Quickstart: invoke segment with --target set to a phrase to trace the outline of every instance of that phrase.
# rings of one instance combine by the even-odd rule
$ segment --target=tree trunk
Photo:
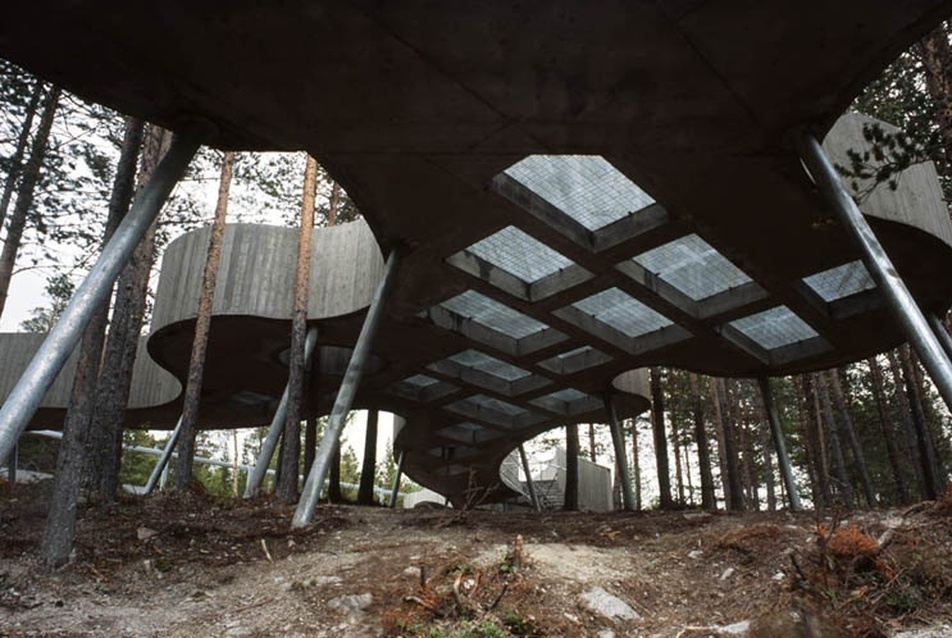
[[[210,330],[218,271],[221,258],[222,246],[235,158],[234,152],[226,151],[222,159],[218,196],[203,275],[203,283],[200,295],[182,410],[182,423],[178,444],[178,457],[175,469],[175,490],[185,491],[191,483],[205,362]]]
[[[344,503],[344,499],[341,487],[341,451],[339,442],[335,445],[329,468],[328,485],[328,502],[336,504]]]
[[[940,133],[942,137],[946,161],[952,163],[952,47],[949,42],[948,26],[944,23],[920,40],[916,48],[920,55],[926,80],[926,87],[935,107]]]
[[[806,392],[806,375],[801,374],[794,378],[794,386],[796,394],[799,422],[802,439],[804,443],[805,465],[807,471],[812,500],[816,509],[827,504],[823,499],[823,493],[820,486],[820,477],[818,471],[817,451],[816,442],[811,425],[811,399]]]
[[[592,422],[586,425],[588,429],[589,449],[589,458],[593,463],[597,463],[596,443],[596,439],[595,426]]]
[[[667,440],[664,423],[664,403],[661,385],[661,371],[659,367],[654,366],[650,368],[650,384],[652,400],[651,412],[653,437],[660,494],[660,509],[671,509],[673,505],[671,493],[669,465],[667,451]]]
[[[911,502],[908,484],[903,469],[903,463],[900,457],[899,449],[888,413],[886,402],[882,372],[875,357],[871,357],[867,361],[872,381],[873,393],[881,430],[886,447],[889,463],[896,486],[899,502],[903,504]]]
[[[858,475],[867,505],[871,508],[875,508],[878,503],[872,485],[864,453],[854,428],[853,421],[848,408],[839,373],[836,369],[826,371],[834,401],[841,416],[844,430],[847,436],[847,441],[853,457],[854,467]]]
[[[723,448],[726,461],[726,470],[728,486],[727,495],[727,506],[729,510],[742,511],[746,508],[740,473],[739,458],[734,437],[735,424],[730,414],[729,407],[729,397],[725,381],[723,378],[711,379],[715,389],[715,401],[718,406],[717,412],[721,421]]]
[[[724,498],[725,508],[729,509],[731,500],[731,489],[728,469],[729,465],[727,457],[727,447],[725,441],[725,435],[724,422],[717,390],[717,384],[715,378],[709,376],[709,383],[712,400],[712,409],[714,424],[715,436],[717,443],[717,449],[720,474],[720,481]]]
[[[837,424],[834,417],[828,383],[825,383],[821,373],[814,373],[814,379],[821,402],[824,420],[827,425],[828,443],[837,479],[837,486],[841,499],[842,505],[849,509],[854,509],[855,503],[851,482],[848,474],[840,440]]]
[[[936,445],[936,440],[940,437],[944,436],[939,425],[941,418],[936,411],[934,402],[930,400],[925,381],[923,368],[917,355],[910,347],[906,346],[910,356],[912,373],[917,395],[920,399],[925,427],[924,433],[928,442],[928,447],[931,452],[935,485],[937,485],[938,495],[942,496],[942,491],[946,484],[946,476],[943,460]]]
[[[672,408],[671,427],[671,439],[675,462],[675,488],[677,496],[677,503],[683,506],[685,502],[684,481],[684,474],[681,459],[681,439],[678,424],[678,420],[676,417],[677,411]]]
[[[36,187],[40,177],[43,161],[46,154],[50,133],[59,101],[61,90],[57,87],[52,87],[43,101],[43,110],[38,129],[31,148],[29,157],[23,171],[13,212],[9,219],[6,237],[0,257],[0,315],[1,317],[8,297],[10,285],[17,256],[28,217],[32,208]]]
[[[689,380],[692,396],[692,408],[694,424],[694,433],[696,441],[701,484],[702,502],[702,508],[709,510],[716,509],[716,502],[708,439],[704,421],[703,406],[697,375],[689,372]]]
[[[26,111],[21,129],[13,155],[9,159],[9,169],[4,184],[2,195],[0,199],[0,228],[3,224],[14,192],[16,188],[16,184],[21,172],[23,161],[32,128],[33,120],[41,97],[44,90],[43,82],[37,82]]]
[[[53,568],[66,564],[73,549],[78,498],[82,485],[97,485],[89,479],[87,456],[91,423],[109,303],[107,299],[96,311],[83,334],[60,446],[49,513],[46,523],[42,553],[44,563]],[[142,122],[128,117],[122,149],[113,186],[102,243],[104,247],[128,210],[132,195],[136,162],[141,144]]]
[[[642,508],[641,468],[640,463],[637,423],[634,419],[629,420],[632,444],[632,451],[633,455],[632,462],[633,489],[635,500],[634,508],[636,511]]]
[[[938,473],[935,452],[925,418],[922,399],[915,381],[915,374],[908,346],[904,345],[898,349],[903,379],[911,411],[919,460],[921,465],[926,499],[935,500],[939,496],[942,488]]]
[[[139,243],[118,279],[112,315],[96,393],[96,404],[91,428],[96,437],[94,454],[99,455],[102,465],[99,492],[105,499],[113,499],[118,488],[124,417],[130,391],[132,371],[137,352],[142,322],[145,310],[149,276],[155,255],[156,220]],[[152,125],[144,138],[138,188],[142,189],[167,149],[171,139],[171,133]]]
[[[74,379],[73,393],[66,419],[68,424],[74,417],[69,414],[74,411],[74,398],[84,403],[83,407],[77,410],[78,422],[87,433],[84,444],[86,454],[84,482],[87,488],[98,493],[102,477],[103,460],[95,448],[95,442],[102,434],[93,430],[94,401],[99,379],[111,295],[101,304],[84,332],[81,348],[80,361]],[[144,122],[137,118],[127,117],[125,121],[125,132],[112,190],[103,241],[103,247],[108,242],[118,225],[128,212],[134,191],[137,164],[143,141]],[[100,495],[110,502],[114,495]],[[64,432],[70,427],[64,424]]]
[[[327,226],[333,226],[337,225],[338,214],[340,198],[340,185],[334,180],[332,187],[329,203],[329,210],[327,220]]]
[[[289,367],[288,394],[288,408],[283,430],[284,452],[282,472],[275,492],[284,503],[292,503],[297,500],[300,450],[300,419],[305,371],[304,349],[307,330],[307,313],[311,252],[311,239],[314,222],[318,167],[316,160],[309,155],[306,162],[301,211],[301,221],[297,256]]]
[[[768,511],[775,511],[777,506],[775,490],[774,470],[771,449],[771,438],[769,421],[769,417],[766,406],[761,395],[759,402],[761,410],[761,415],[759,431],[760,435],[760,444],[762,449],[764,461],[764,470],[767,507]]]
[[[743,454],[741,466],[746,498],[746,508],[755,511],[759,511],[759,490],[755,480],[756,474],[754,464],[755,456],[753,438],[750,432],[750,420],[746,403],[735,406],[739,416],[736,421],[739,438],[739,446]],[[738,398],[739,394],[735,388],[734,396]]]
[[[359,505],[373,505],[375,501],[374,489],[376,468],[376,454],[378,430],[378,419],[379,411],[370,409],[367,414],[367,420],[364,451],[360,479],[357,501]]]
[[[567,511],[577,511],[579,508],[578,486],[579,480],[579,462],[578,462],[580,451],[578,428],[577,424],[571,424],[566,426],[566,457],[565,490],[563,505],[563,509]]]

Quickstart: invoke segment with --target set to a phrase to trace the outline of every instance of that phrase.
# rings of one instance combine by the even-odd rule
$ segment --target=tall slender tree
[[[182,425],[178,443],[179,451],[175,472],[175,489],[179,491],[186,490],[191,482],[204,370],[212,318],[212,314],[226,220],[235,159],[235,153],[227,150],[222,157],[218,195],[213,223],[210,234],[202,286],[197,313],[195,330],[190,357],[181,421]]]
[[[697,447],[698,463],[701,481],[702,508],[711,510],[716,508],[716,502],[709,447],[709,442],[704,419],[703,404],[697,374],[689,373],[689,379],[694,427],[694,436]]]
[[[20,175],[23,167],[23,162],[38,105],[45,88],[41,82],[36,81],[28,104],[25,112],[23,122],[17,140],[14,152],[8,161],[7,173],[0,198],[0,226],[3,225]]]
[[[662,381],[661,368],[654,366],[649,369],[649,378],[652,402],[651,412],[652,416],[652,428],[660,495],[660,509],[671,509],[673,505],[670,481],[670,472],[667,451],[667,436],[665,431],[664,414],[664,401],[662,389]]]
[[[578,425],[573,423],[565,426],[566,440],[566,460],[565,483],[565,493],[563,503],[563,509],[567,511],[577,511],[579,507],[579,459],[580,451]]]

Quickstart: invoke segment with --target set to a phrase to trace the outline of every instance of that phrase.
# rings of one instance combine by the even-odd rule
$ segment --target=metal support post
[[[382,279],[376,290],[356,343],[332,409],[326,424],[324,434],[311,467],[292,521],[292,527],[301,527],[310,523],[332,460],[333,455],[353,402],[366,361],[369,356],[378,325],[397,261],[397,251],[393,250],[388,257]]]
[[[928,313],[927,319],[934,333],[935,333],[947,356],[952,357],[952,339],[940,318],[933,313]]]
[[[406,451],[401,451],[399,455],[391,491],[389,503],[389,507],[393,509],[396,507],[403,470]]]
[[[534,509],[537,513],[541,511],[541,507],[535,488],[524,447],[520,442],[518,448],[523,469],[526,477],[526,483],[529,493],[531,502]]]
[[[15,443],[13,450],[8,458],[8,481],[11,487],[15,486],[17,481],[18,448],[18,443]]]
[[[818,141],[811,135],[804,133],[798,138],[798,149],[810,173],[840,221],[850,232],[861,249],[864,264],[884,295],[893,314],[928,371],[947,406],[952,410],[952,364],[916,303],[858,207],[844,187]]]
[[[244,495],[244,498],[250,498],[260,489],[283,430],[288,407],[289,387],[286,385],[264,441],[254,466],[248,473]],[[310,362],[318,339],[318,331],[317,327],[310,327],[306,335],[304,357],[305,362]]]
[[[768,377],[758,377],[758,381],[769,423],[771,434],[781,470],[791,510],[798,511],[802,509],[788,454],[786,449],[785,442],[779,419],[779,415]]]
[[[622,430],[610,395],[606,395],[604,402],[610,421],[610,428],[617,469],[622,490],[623,508],[627,511],[634,511],[636,507],[625,446],[624,434]]]
[[[183,423],[182,416],[180,416],[175,427],[172,432],[144,488],[142,492],[146,495],[151,494],[159,480],[167,468],[168,464],[178,440]]]
[[[199,146],[197,141],[176,136],[170,148],[155,170],[147,185],[137,196],[129,212],[117,228],[95,264],[42,344],[0,410],[0,458],[6,458],[34,415],[46,393],[78,343],[89,320],[109,294],[114,282],[129,259],[137,245],[159,213],[170,192],[183,174]]]

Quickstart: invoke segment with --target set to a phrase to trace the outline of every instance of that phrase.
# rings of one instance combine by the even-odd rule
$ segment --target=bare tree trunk
[[[749,425],[750,421],[746,403],[737,405],[738,419],[735,421],[739,435],[739,446],[743,453],[741,468],[745,488],[747,509],[759,512],[759,491],[755,479],[756,474],[754,466],[755,453]],[[734,397],[740,396],[735,387]]]
[[[766,406],[763,400],[763,396],[759,396],[759,402],[761,417],[759,421],[760,445],[763,453],[767,508],[771,512],[776,510],[777,504],[775,490],[774,470],[771,449],[771,439],[769,421],[769,417]]]
[[[632,461],[633,479],[634,483],[633,488],[635,500],[634,509],[639,511],[642,507],[641,467],[640,462],[637,423],[633,420],[629,420],[632,443],[632,449],[633,457]]]
[[[364,451],[360,479],[357,501],[359,505],[373,505],[375,501],[374,494],[374,488],[376,468],[376,454],[378,431],[378,421],[379,411],[370,409],[367,414],[367,420]]]
[[[949,42],[948,26],[944,23],[919,41],[917,47],[925,74],[927,90],[935,106],[939,129],[943,142],[946,161],[952,163],[952,47]]]
[[[913,409],[910,403],[910,399],[905,387],[902,370],[897,353],[899,349],[886,352],[895,393],[895,400],[899,405],[899,411],[904,428],[906,453],[915,472],[917,486],[921,499],[931,499],[926,485],[927,481],[917,439],[916,427],[913,421]]]
[[[704,421],[703,406],[697,375],[689,372],[689,380],[692,396],[692,408],[694,423],[694,433],[697,445],[698,463],[700,472],[702,501],[702,507],[707,510],[716,509],[716,502],[709,447],[709,443]]]
[[[344,502],[343,492],[341,486],[341,451],[340,444],[338,441],[335,445],[329,469],[328,484],[328,500],[330,503],[339,504]]]
[[[899,502],[904,504],[910,502],[909,489],[903,469],[898,446],[890,419],[887,410],[882,372],[875,357],[871,357],[867,361],[872,381],[874,398],[880,423],[880,427],[886,447],[889,463],[896,486]]]
[[[878,503],[872,485],[864,453],[855,431],[838,371],[832,368],[827,373],[834,401],[841,416],[844,429],[853,458],[855,468],[858,474],[865,499],[869,507],[875,508]]]
[[[597,463],[596,443],[596,439],[595,426],[592,422],[586,425],[588,429],[589,449],[589,455],[590,459],[593,463]]]
[[[145,308],[149,277],[155,254],[156,220],[138,244],[131,259],[124,268],[117,282],[113,311],[96,393],[96,404],[91,427],[95,437],[93,454],[97,455],[102,464],[99,491],[105,499],[112,500],[119,487],[119,475],[124,417],[130,391],[132,372],[136,356]],[[138,189],[143,188],[171,142],[171,133],[151,125],[144,139]]]
[[[232,435],[234,455],[233,460],[232,491],[232,495],[237,498],[239,495],[239,471],[240,453],[238,441],[238,434],[237,428],[232,430]]]
[[[828,440],[834,468],[836,473],[838,491],[841,496],[842,504],[849,509],[854,509],[855,502],[850,478],[848,474],[840,440],[837,424],[834,417],[828,384],[824,382],[821,373],[814,373],[815,382],[822,405],[824,419],[827,425]]]
[[[574,423],[566,426],[566,457],[565,492],[563,504],[563,509],[567,511],[577,511],[579,508],[579,498],[578,494],[579,482],[579,465],[578,461],[580,452],[578,429],[578,425]]]
[[[724,422],[717,390],[717,384],[715,378],[709,376],[709,383],[711,392],[715,435],[717,442],[717,446],[718,460],[720,472],[720,481],[724,496],[725,508],[730,509],[731,495],[731,488],[728,469],[729,465],[727,457],[727,448],[725,440],[725,435]]]
[[[23,161],[32,128],[32,123],[44,90],[44,83],[37,81],[25,114],[24,120],[13,155],[9,159],[10,168],[5,179],[3,191],[0,197],[0,227],[4,221],[23,166]]]
[[[681,439],[678,425],[678,421],[676,417],[677,411],[672,411],[671,424],[671,440],[673,448],[675,463],[675,486],[677,497],[677,501],[679,505],[684,505],[685,501],[684,484],[684,475],[681,460]]]
[[[96,485],[89,477],[87,458],[91,422],[108,310],[108,300],[101,304],[85,329],[82,339],[61,441],[49,514],[47,519],[42,552],[44,562],[50,567],[57,567],[66,563],[73,548],[78,498],[83,484]],[[104,247],[128,210],[132,195],[136,162],[141,144],[142,122],[128,117],[122,149],[113,186],[102,243]]]
[[[301,211],[301,220],[296,269],[294,305],[289,363],[288,406],[283,434],[284,454],[280,479],[277,484],[276,493],[283,502],[292,503],[298,498],[298,486],[300,447],[300,418],[305,368],[304,352],[307,327],[307,313],[311,252],[311,239],[314,222],[318,167],[316,160],[309,155],[306,163]]]
[[[29,157],[23,171],[13,212],[8,221],[7,232],[0,258],[0,315],[2,315],[8,297],[10,285],[17,256],[28,217],[32,208],[36,186],[39,180],[43,161],[46,154],[50,133],[62,91],[57,87],[52,87],[43,101],[43,110],[37,132],[34,138]]]
[[[660,509],[671,509],[673,505],[670,482],[670,472],[667,451],[667,439],[664,422],[664,403],[661,384],[661,371],[659,367],[654,366],[650,368],[650,385],[652,400],[652,407],[651,412],[653,437],[660,494]]]
[[[939,449],[936,445],[937,437],[943,436],[939,423],[941,419],[935,409],[935,405],[929,398],[925,383],[924,372],[919,359],[915,352],[907,345],[911,363],[912,376],[916,390],[916,394],[920,399],[925,427],[924,431],[932,459],[934,479],[940,497],[943,489],[946,484],[946,475],[943,461],[939,453]]]
[[[935,452],[925,418],[922,399],[915,381],[914,365],[911,358],[908,345],[904,345],[898,349],[904,383],[911,411],[914,428],[919,459],[921,464],[926,498],[934,500],[939,496],[942,488],[938,473]]]
[[[209,337],[218,271],[221,258],[222,246],[235,158],[234,152],[228,151],[223,154],[218,196],[203,276],[202,290],[200,295],[183,404],[181,429],[178,441],[178,457],[175,469],[175,490],[185,491],[191,483],[205,362]]]
[[[327,220],[327,226],[333,226],[337,225],[341,189],[338,183],[334,180],[332,187],[329,203],[329,210]]]
[[[728,509],[736,511],[743,511],[746,507],[740,473],[739,458],[734,437],[735,424],[729,413],[729,397],[725,381],[721,378],[712,379],[716,391],[714,399],[719,406],[718,410],[721,416],[721,426],[723,430],[723,444],[726,461],[726,473],[729,486],[727,504]]]
[[[794,385],[797,401],[799,423],[803,441],[806,460],[805,466],[808,474],[812,500],[816,508],[827,505],[820,486],[820,478],[818,468],[816,443],[811,424],[811,399],[808,395],[806,387],[806,375],[798,375],[794,380]]]

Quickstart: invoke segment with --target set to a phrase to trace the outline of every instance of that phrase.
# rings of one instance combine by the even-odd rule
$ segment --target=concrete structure
[[[406,452],[406,474],[441,493],[460,495],[471,481],[493,485],[499,465],[517,442],[568,421],[607,421],[603,397],[610,388],[622,419],[647,407],[639,367],[657,363],[721,375],[762,376],[825,368],[877,352],[904,339],[844,228],[833,222],[791,144],[791,134],[804,129],[823,136],[862,85],[902,49],[952,11],[950,0],[752,3],[738,1],[579,2],[418,5],[407,3],[232,3],[227,10],[182,0],[130,3],[37,0],[11,7],[0,29],[0,54],[93,99],[196,135],[221,148],[308,149],[342,183],[360,207],[383,254],[399,249],[402,257],[356,405],[391,410],[407,418],[394,447]],[[236,424],[234,401],[262,409],[281,392],[280,352],[287,335],[281,286],[270,274],[285,268],[279,237],[242,240],[234,230],[235,264],[248,262],[257,284],[223,293],[210,348],[208,425]],[[866,204],[865,212],[918,302],[929,312],[943,313],[952,299],[952,280],[944,276],[952,260],[951,232],[934,184],[909,177],[905,194],[880,193]],[[326,411],[371,291],[382,256],[352,228],[324,246],[347,246],[314,274],[322,291],[315,299],[324,377],[318,381],[319,408]],[[196,271],[170,276],[149,349],[156,359],[182,379]],[[201,262],[200,241],[184,239],[177,265]],[[272,249],[252,253],[258,241]]]

